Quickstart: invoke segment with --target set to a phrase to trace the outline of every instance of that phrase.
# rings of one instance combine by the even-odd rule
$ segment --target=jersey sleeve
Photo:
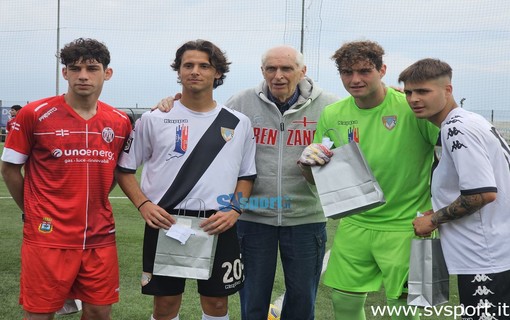
[[[33,128],[35,124],[35,114],[32,108],[22,108],[18,113],[16,117],[16,125],[12,127],[7,137],[2,157],[3,161],[16,164],[22,164],[26,162],[31,151],[32,146],[34,142],[33,132]]]
[[[117,166],[121,171],[134,173],[140,165],[141,165],[149,158],[152,153],[152,147],[150,137],[150,118],[149,120],[146,113],[141,118],[137,120],[133,129],[130,134],[129,138],[127,140],[123,151],[119,159],[118,166]]]
[[[242,121],[245,138],[242,161],[239,174],[239,179],[247,179],[251,180],[256,178],[256,167],[255,162],[256,146],[254,134],[252,126],[250,121],[246,116]]]
[[[487,149],[482,145],[483,138],[478,135],[482,134],[472,127],[474,124],[462,123],[463,119],[455,119],[444,126],[441,133],[442,139],[442,149],[450,154],[459,178],[459,187],[461,194],[466,195],[484,192],[493,192],[497,191],[494,173]]]

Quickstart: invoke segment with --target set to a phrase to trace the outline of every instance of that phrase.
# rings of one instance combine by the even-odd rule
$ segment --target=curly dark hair
[[[182,58],[185,51],[191,50],[195,50],[203,52],[208,54],[209,58],[209,63],[221,74],[220,78],[214,80],[213,88],[217,88],[218,86],[222,85],[226,76],[225,74],[229,72],[229,65],[232,63],[227,60],[226,54],[219,48],[211,42],[206,40],[198,39],[193,41],[189,41],[184,44],[176,51],[176,55],[174,61],[171,66],[174,71],[179,71],[182,62]],[[177,81],[180,83],[180,80]]]
[[[339,73],[342,68],[350,67],[359,62],[369,61],[379,71],[383,65],[383,60],[384,50],[377,42],[369,41],[356,41],[343,44],[334,54],[331,59],[335,61],[336,66]]]
[[[62,64],[66,66],[76,63],[81,60],[86,61],[95,61],[102,64],[105,70],[107,68],[110,62],[110,53],[108,49],[105,44],[94,39],[86,38],[79,38],[65,45],[60,51],[59,57]]]

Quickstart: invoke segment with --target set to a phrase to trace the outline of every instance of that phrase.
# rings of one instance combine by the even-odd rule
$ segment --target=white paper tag
[[[166,236],[167,236],[174,239],[178,241],[184,246],[191,235],[195,234],[195,231],[189,227],[179,224],[175,224],[166,232]]]
[[[329,149],[333,146],[334,142],[329,139],[329,137],[323,137],[322,142],[321,144],[325,146]]]

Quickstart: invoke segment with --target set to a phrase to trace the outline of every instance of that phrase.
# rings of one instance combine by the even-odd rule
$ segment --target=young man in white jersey
[[[452,68],[446,63],[436,59],[423,59],[411,65],[400,74],[399,81],[404,83],[404,89],[408,103],[418,118],[427,119],[435,125],[441,128],[441,157],[432,179],[432,199],[433,209],[413,221],[416,235],[427,236],[436,228],[440,229],[441,242],[450,275],[457,274],[460,302],[465,308],[472,307],[481,319],[484,313],[491,316],[483,319],[510,319],[510,221],[509,217],[510,199],[510,147],[492,125],[481,116],[458,107],[453,97],[452,76]],[[472,319],[470,315],[462,319]]]
[[[386,66],[383,62],[384,49],[373,41],[354,41],[343,44],[333,55],[342,83],[351,96],[328,106],[322,111],[314,138],[315,143],[305,148],[299,162],[306,176],[311,177],[310,165],[325,165],[331,155],[321,143],[323,137],[329,137],[336,147],[351,141],[357,142],[382,189],[386,199],[386,204],[358,214],[343,218],[337,230],[324,278],[324,283],[332,288],[332,298],[336,320],[365,320],[364,306],[368,292],[378,291],[384,285],[388,305],[397,308],[407,307],[407,282],[411,240],[414,236],[411,223],[417,212],[431,208],[429,186],[434,146],[437,140],[438,129],[426,121],[416,118],[409,109],[403,94],[385,86],[382,80],[386,72]],[[391,319],[419,319],[418,315],[393,315]],[[340,171],[337,178],[343,178]]]
[[[110,54],[106,46],[97,40],[80,38],[66,45],[60,52],[59,58],[64,66],[62,73],[68,84],[67,94],[43,99],[30,103],[21,109],[16,117],[16,124],[8,136],[2,156],[2,176],[13,198],[24,214],[23,237],[21,252],[21,269],[20,302],[24,308],[25,319],[49,320],[54,318],[55,312],[62,308],[67,298],[81,300],[83,307],[82,319],[110,320],[111,305],[119,300],[119,278],[114,219],[108,195],[114,183],[114,172],[118,157],[131,130],[129,119],[126,114],[98,100],[105,81],[110,80],[113,70],[109,68]]]
[[[158,111],[145,113],[137,123],[131,137],[130,145],[119,161],[117,178],[120,186],[140,212],[146,222],[143,258],[142,293],[154,296],[153,320],[179,320],[179,311],[186,278],[152,275],[159,228],[170,229],[175,222],[173,215],[180,211],[186,215],[197,215],[205,207],[207,218],[201,226],[209,234],[219,234],[211,279],[198,281],[203,320],[228,320],[228,296],[237,292],[242,286],[244,278],[240,261],[240,251],[236,233],[236,222],[241,212],[236,198],[225,209],[218,200],[228,196],[248,198],[256,175],[255,162],[255,140],[249,119],[240,113],[227,108],[213,100],[213,89],[222,84],[230,64],[221,50],[211,42],[203,40],[188,41],[178,49],[172,67],[178,74],[179,81],[182,85],[182,98],[169,113]],[[144,164],[140,187],[134,175],[138,167]],[[241,268],[232,273],[232,267]]]

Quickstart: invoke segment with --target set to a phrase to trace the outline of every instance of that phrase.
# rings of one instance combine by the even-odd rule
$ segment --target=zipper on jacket
[[[282,186],[283,164],[283,154],[285,146],[285,129],[284,116],[282,115],[280,119],[281,119],[280,126],[279,143],[278,166],[278,170],[277,195],[278,199],[282,199]],[[282,213],[283,209],[279,206],[278,209],[278,226],[281,226],[282,222]]]

